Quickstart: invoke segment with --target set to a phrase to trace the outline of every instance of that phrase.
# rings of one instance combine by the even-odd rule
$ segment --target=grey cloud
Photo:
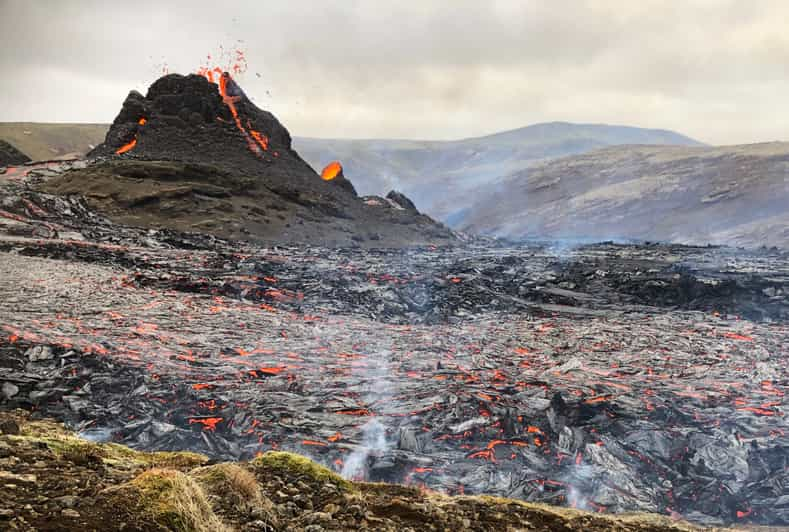
[[[66,0],[0,0],[0,69],[7,74],[0,98],[0,120],[110,122],[129,89],[144,90],[159,74],[163,61],[174,71],[191,72],[221,44],[246,49],[250,71],[239,81],[258,104],[276,113],[296,136],[458,138],[550,120],[617,123],[673,129],[711,143],[735,143],[788,138],[789,110],[784,98],[789,91],[789,35],[785,30],[789,4],[783,0],[662,2],[657,0],[561,1],[332,1],[242,1],[110,2]]]

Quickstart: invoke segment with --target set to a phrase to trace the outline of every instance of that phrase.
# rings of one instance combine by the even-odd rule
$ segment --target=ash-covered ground
[[[123,442],[139,449],[190,449],[221,459],[249,458],[269,449],[294,450],[355,478],[414,484],[450,493],[487,493],[609,512],[644,511],[680,516],[697,523],[789,524],[789,446],[786,399],[789,334],[789,254],[775,250],[747,251],[723,248],[602,244],[571,248],[548,244],[510,246],[474,243],[448,248],[426,246],[408,250],[262,246],[221,240],[211,236],[125,227],[98,216],[78,197],[61,198],[33,190],[72,162],[0,175],[0,375],[3,408],[22,407],[66,421],[88,439]]]

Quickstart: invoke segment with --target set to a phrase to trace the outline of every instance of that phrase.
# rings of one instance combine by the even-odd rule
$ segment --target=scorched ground
[[[140,449],[190,449],[223,459],[247,459],[269,449],[295,450],[352,477],[419,485],[450,493],[488,493],[610,512],[647,511],[681,516],[697,523],[789,523],[789,444],[786,415],[789,256],[782,252],[653,245],[598,245],[569,249],[537,244],[513,247],[473,244],[458,247],[399,250],[262,247],[170,231],[149,231],[116,225],[94,214],[82,202],[15,188],[13,172],[4,185],[0,247],[0,377],[4,407],[22,406],[66,421],[88,438],[122,442]]]

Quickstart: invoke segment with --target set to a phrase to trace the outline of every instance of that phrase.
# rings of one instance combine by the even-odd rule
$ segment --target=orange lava
[[[750,341],[748,342],[754,341],[753,337],[739,334],[730,332],[725,332],[723,336],[730,339],[741,341]]]
[[[119,155],[127,152],[134,148],[137,142],[137,141],[136,137],[128,143],[120,147],[115,153]]]
[[[250,150],[258,156],[262,156],[262,151],[268,151],[269,138],[252,128],[248,119],[246,129],[242,123],[236,104],[240,100],[240,96],[233,96],[228,93],[228,85],[232,80],[229,70],[236,74],[243,73],[246,69],[246,61],[241,51],[235,50],[235,61],[225,68],[205,66],[199,68],[197,74],[203,76],[210,82],[218,85],[219,91],[223,101],[230,111],[237,128],[243,135]],[[212,57],[208,56],[209,62]]]
[[[201,419],[193,418],[189,418],[189,424],[201,424],[204,426],[203,431],[215,431],[217,424],[223,421],[223,418],[219,417],[212,417],[210,418],[199,418]]]
[[[326,166],[321,173],[321,178],[326,181],[329,181],[334,179],[342,172],[343,168],[339,161],[333,161]]]
[[[134,138],[129,142],[118,149],[115,153],[119,155],[125,153],[129,151],[135,147],[137,143],[137,137],[139,133],[136,133]],[[139,126],[144,126],[147,122],[147,118],[141,117],[138,121]]]

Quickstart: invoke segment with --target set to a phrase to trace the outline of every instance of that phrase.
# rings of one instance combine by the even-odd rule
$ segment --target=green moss
[[[278,470],[290,476],[305,476],[321,483],[331,483],[344,491],[349,492],[358,490],[352,483],[344,479],[324,466],[322,466],[303,456],[288,452],[274,451],[270,451],[254,459],[251,463],[255,468],[261,468],[274,470]]]
[[[199,466],[208,462],[208,458],[204,455],[197,453],[186,451],[168,451],[148,452],[136,451],[125,446],[111,443],[101,445],[105,452],[105,460],[112,463],[122,464],[125,462],[135,462],[143,465],[181,469],[187,469]]]
[[[47,421],[26,421],[20,428],[20,435],[8,436],[10,440],[23,444],[44,445],[59,457],[81,465],[99,463],[126,468],[150,466],[189,469],[205,464],[208,460],[206,456],[191,452],[146,452],[136,451],[125,446],[113,443],[98,444],[78,437],[73,433],[66,430],[62,425]]]

